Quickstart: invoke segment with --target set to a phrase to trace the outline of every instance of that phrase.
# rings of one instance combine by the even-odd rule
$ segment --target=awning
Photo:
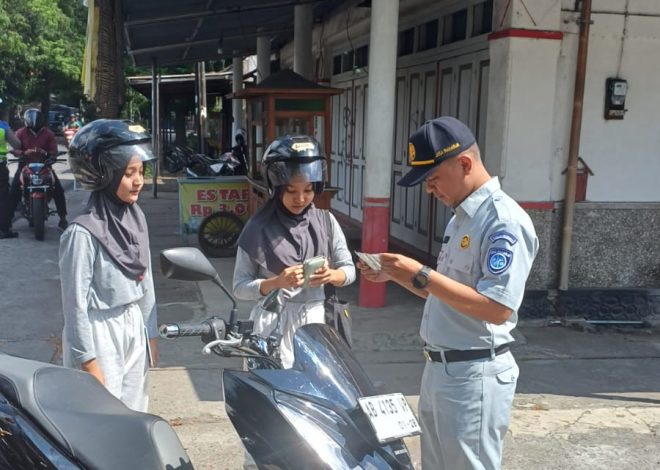
[[[195,74],[178,74],[176,75],[161,75],[159,82],[161,96],[187,95],[194,96],[195,84]],[[219,95],[223,96],[231,91],[232,87],[231,78],[233,73],[229,72],[207,72],[205,75],[207,96]],[[152,76],[132,76],[127,79],[129,85],[147,98],[151,99],[151,92]]]
[[[127,51],[136,66],[151,66],[155,57],[159,65],[187,64],[202,60],[215,60],[256,54],[256,37],[265,35],[271,39],[271,49],[277,50],[293,39],[294,9],[296,5],[313,4],[313,16],[315,23],[324,19],[344,1],[323,0],[173,0],[121,0]]]

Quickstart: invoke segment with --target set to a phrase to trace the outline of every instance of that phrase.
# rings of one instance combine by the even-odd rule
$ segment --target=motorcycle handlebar
[[[159,331],[161,337],[166,338],[174,338],[188,336],[206,336],[211,334],[213,330],[212,325],[206,321],[201,322],[193,322],[171,323],[167,323],[160,326]]]

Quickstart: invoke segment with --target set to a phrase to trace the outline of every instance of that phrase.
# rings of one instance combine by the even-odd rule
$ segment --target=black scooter
[[[202,352],[208,354],[212,352],[224,357],[242,357],[247,359],[248,371],[223,370],[224,399],[227,412],[243,443],[260,469],[332,469],[414,469],[411,458],[402,438],[419,433],[419,425],[402,394],[378,395],[372,383],[337,332],[326,325],[311,324],[301,327],[294,336],[294,363],[291,369],[282,369],[278,351],[279,336],[265,338],[252,334],[252,321],[236,321],[236,303],[223,284],[215,269],[198,249],[186,247],[163,250],[160,260],[162,273],[168,278],[193,281],[210,280],[220,287],[234,303],[228,323],[216,316],[199,323],[174,323],[161,325],[161,337],[200,336],[205,345]],[[284,305],[277,290],[265,298],[261,306],[268,311],[279,313]]]
[[[158,416],[132,411],[112,395],[89,373],[12,356],[0,353],[0,470],[92,470],[140,469],[149,470],[193,470],[190,461],[176,434],[167,422]]]

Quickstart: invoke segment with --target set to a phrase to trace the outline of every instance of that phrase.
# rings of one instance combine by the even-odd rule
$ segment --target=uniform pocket
[[[454,270],[468,274],[472,272],[473,266],[474,256],[468,251],[457,251],[448,256],[447,264],[449,268]]]
[[[504,384],[511,384],[516,383],[519,376],[519,369],[516,363],[512,367],[496,374],[497,379],[499,383]]]

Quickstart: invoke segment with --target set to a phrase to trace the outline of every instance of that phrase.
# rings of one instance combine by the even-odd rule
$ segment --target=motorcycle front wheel
[[[198,239],[200,247],[204,254],[209,257],[228,257],[236,255],[237,242],[244,225],[240,218],[233,213],[225,212],[216,212],[205,218],[201,223],[198,230]]]
[[[47,208],[45,199],[41,198],[36,198],[31,200],[32,207],[31,214],[31,219],[33,223],[34,229],[35,238],[38,240],[44,240],[45,232],[45,226],[46,212]]]

